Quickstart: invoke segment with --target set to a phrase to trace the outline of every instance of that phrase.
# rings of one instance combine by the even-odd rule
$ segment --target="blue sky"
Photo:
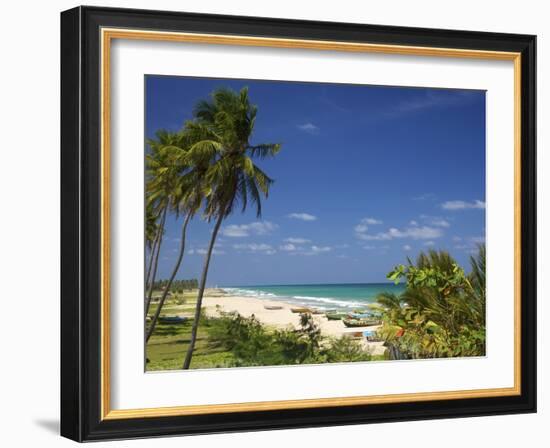
[[[485,91],[355,85],[146,76],[146,135],[151,138],[158,129],[178,130],[191,117],[194,104],[220,86],[237,90],[248,85],[251,101],[259,107],[252,143],[282,143],[282,150],[276,158],[257,162],[275,181],[268,199],[264,201],[262,220],[257,220],[253,210],[234,214],[222,225],[207,284],[221,286],[275,284],[356,283],[385,281],[386,274],[395,265],[427,248],[446,249],[466,268],[471,252],[485,235]],[[188,229],[187,250],[178,278],[198,278],[212,226],[196,217]],[[180,224],[172,217],[168,222],[159,269],[160,278],[168,278],[178,248]]]

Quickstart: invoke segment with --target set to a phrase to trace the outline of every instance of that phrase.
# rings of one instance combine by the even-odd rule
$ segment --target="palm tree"
[[[194,113],[197,120],[188,126],[190,132],[201,137],[189,150],[190,159],[194,161],[212,161],[204,174],[204,194],[205,198],[204,215],[208,221],[214,220],[214,225],[204,262],[199,287],[190,341],[182,368],[189,369],[196,340],[203,298],[211,257],[219,230],[224,219],[230,215],[239,203],[244,213],[250,200],[255,205],[257,218],[261,217],[261,196],[267,197],[273,181],[253,162],[252,157],[263,158],[275,156],[280,150],[280,144],[267,144],[253,145],[249,142],[253,132],[258,108],[250,103],[247,88],[243,88],[239,93],[226,89],[219,89],[213,92],[210,100],[201,101],[197,104]]]
[[[165,223],[168,209],[173,206],[175,200],[174,193],[177,186],[179,167],[172,164],[172,157],[171,153],[181,139],[180,134],[161,130],[156,133],[157,138],[147,141],[152,152],[146,156],[147,173],[146,194],[147,209],[155,216],[159,217],[160,221],[157,228],[156,242],[153,246],[155,250],[151,252],[149,271],[146,297],[145,316],[147,316],[151,302],[157,272],[159,255],[160,255]]]
[[[191,166],[188,153],[198,134],[184,130],[172,144],[164,147],[170,167],[178,175],[171,192],[171,207],[177,216],[184,215],[181,231],[179,252],[170,276],[165,286],[157,308],[153,316],[148,330],[146,334],[146,344],[155,330],[158,319],[172,284],[180,268],[184,256],[187,226],[193,217],[201,207],[203,199],[204,182],[203,178],[208,166],[208,160],[195,160],[195,164]]]
[[[148,203],[146,206],[145,233],[146,241],[146,248],[149,254],[149,258],[147,263],[145,286],[148,289],[152,271],[153,261],[156,257],[157,245],[159,241],[160,232],[159,231],[161,224],[157,222],[158,218],[152,206]]]

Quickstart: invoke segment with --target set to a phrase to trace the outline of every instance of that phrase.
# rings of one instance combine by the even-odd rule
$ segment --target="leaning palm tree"
[[[211,257],[222,222],[240,205],[244,213],[250,200],[255,206],[257,218],[261,217],[261,196],[267,197],[273,181],[253,162],[252,158],[263,158],[275,156],[280,150],[280,144],[266,144],[252,145],[250,141],[253,131],[258,108],[250,103],[247,88],[243,88],[239,93],[226,89],[219,89],[213,92],[210,100],[202,101],[197,104],[194,112],[196,119],[194,123],[189,125],[190,131],[202,137],[189,149],[190,160],[211,161],[207,170],[204,174],[204,195],[205,199],[204,214],[208,221],[215,221],[204,262],[199,287],[190,341],[182,368],[189,369],[197,336],[203,298]]]
[[[158,256],[160,252],[160,245],[161,245],[166,215],[163,210],[157,211],[149,200],[146,203],[145,232],[145,240],[148,257],[146,263],[146,274],[145,281],[146,291],[148,291],[153,272],[154,267],[156,276],[156,268],[158,264]]]
[[[180,167],[172,165],[172,153],[181,140],[181,134],[161,130],[156,133],[156,138],[148,141],[151,151],[146,158],[147,171],[146,192],[146,207],[149,213],[155,216],[159,221],[150,257],[146,285],[146,293],[145,316],[147,316],[151,302],[157,271],[167,213],[170,207],[174,207],[176,199],[174,194],[177,185]]]
[[[180,246],[172,272],[165,286],[157,308],[151,320],[146,336],[146,343],[149,341],[156,327],[157,322],[172,284],[180,268],[185,251],[186,233],[189,222],[201,207],[203,199],[203,178],[208,166],[208,160],[196,161],[194,165],[190,165],[190,159],[188,153],[196,134],[184,130],[176,141],[165,147],[164,151],[168,154],[168,162],[170,166],[177,174],[177,179],[171,192],[171,208],[177,217],[183,216],[180,239]]]

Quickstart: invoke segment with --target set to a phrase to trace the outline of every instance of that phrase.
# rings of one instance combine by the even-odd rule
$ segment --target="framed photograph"
[[[62,322],[61,434],[78,441],[536,412],[536,321],[535,36],[88,7],[80,7],[61,13]]]

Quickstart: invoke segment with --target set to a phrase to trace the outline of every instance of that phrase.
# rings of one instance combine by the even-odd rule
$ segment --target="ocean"
[[[244,296],[272,300],[278,300],[303,306],[319,308],[323,310],[332,309],[344,311],[349,311],[375,302],[375,298],[379,293],[386,292],[398,294],[404,291],[404,284],[382,283],[365,283],[363,284],[321,284],[299,285],[265,285],[222,288],[227,294],[234,296]]]

